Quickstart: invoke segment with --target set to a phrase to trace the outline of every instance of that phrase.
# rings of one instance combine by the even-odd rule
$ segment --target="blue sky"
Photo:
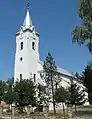
[[[72,44],[72,40],[71,33],[72,29],[77,25],[81,23],[81,22],[77,14],[78,2],[78,0],[33,0],[29,0],[30,2],[31,3],[30,8],[31,13],[32,21],[40,35],[40,56],[41,60],[44,60],[47,54],[47,52],[51,52],[54,58],[55,58],[56,64],[70,72],[82,72],[82,71],[87,63],[92,57],[88,52],[87,48],[83,46],[81,47],[76,44]],[[26,5],[28,1],[28,0],[0,0],[0,79],[3,80],[7,80],[8,78],[13,76],[14,68],[15,45],[15,34],[19,29],[24,20],[24,18],[26,11]]]

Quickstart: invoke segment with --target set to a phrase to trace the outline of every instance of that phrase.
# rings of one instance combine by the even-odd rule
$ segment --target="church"
[[[23,25],[21,26],[19,30],[16,34],[16,46],[15,61],[14,72],[14,76],[15,82],[18,79],[24,78],[22,79],[28,79],[34,77],[35,77],[36,81],[37,80],[41,77],[39,77],[39,72],[43,71],[43,61],[40,60],[39,47],[39,34],[36,30],[32,23],[31,17],[30,14],[29,8],[28,6],[27,11],[24,21]],[[65,70],[61,68],[57,67],[58,72],[61,74],[62,74],[62,76],[67,83],[67,80],[66,79],[72,78],[72,77],[76,79],[72,74]]]
[[[14,82],[15,82],[19,79],[35,79],[33,80],[37,83],[42,83],[40,84],[44,83],[43,80],[41,80],[40,74],[43,70],[43,61],[40,60],[39,47],[39,42],[40,42],[39,38],[39,34],[36,30],[33,24],[32,25],[32,21],[30,13],[29,6],[28,6],[26,14],[23,25],[21,26],[19,30],[16,34],[16,49],[15,58],[14,75]],[[72,79],[76,82],[82,87],[80,88],[84,88],[84,87],[80,82],[79,83],[77,78],[67,71],[59,67],[57,67],[57,71],[61,76],[62,80],[61,84],[63,87],[67,87],[65,86],[69,85],[70,80]]]

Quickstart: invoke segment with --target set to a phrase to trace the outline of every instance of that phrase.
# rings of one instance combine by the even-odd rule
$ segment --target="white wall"
[[[16,37],[16,47],[15,62],[15,68],[14,77],[15,81],[18,77],[18,79],[20,78],[20,74],[22,74],[23,79],[27,79],[30,78],[30,74],[32,73],[33,74],[35,73],[36,75],[37,71],[37,67],[39,59],[38,46],[39,40],[37,36],[35,40],[33,37],[33,35],[30,31],[26,31],[26,32],[22,34],[22,37],[20,33],[20,35]],[[35,42],[36,48],[34,51],[32,48],[32,42]],[[20,50],[20,43],[23,42],[23,50]],[[20,57],[24,58],[22,59],[24,60],[20,61]]]

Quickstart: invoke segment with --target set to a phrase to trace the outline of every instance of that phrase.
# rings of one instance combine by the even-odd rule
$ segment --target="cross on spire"
[[[28,1],[27,5],[27,9],[29,9],[30,3]]]

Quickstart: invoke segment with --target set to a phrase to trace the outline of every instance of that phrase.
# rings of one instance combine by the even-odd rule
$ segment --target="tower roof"
[[[29,10],[29,3],[27,6],[27,11],[24,21],[23,25],[24,27],[28,27],[32,26],[32,22]]]
[[[22,32],[27,30],[32,31],[34,31],[37,36],[39,36],[39,35],[35,28],[32,24],[32,22],[29,8],[29,2],[27,5],[27,10],[24,21],[23,25],[21,25],[20,30],[15,34],[18,35]]]

